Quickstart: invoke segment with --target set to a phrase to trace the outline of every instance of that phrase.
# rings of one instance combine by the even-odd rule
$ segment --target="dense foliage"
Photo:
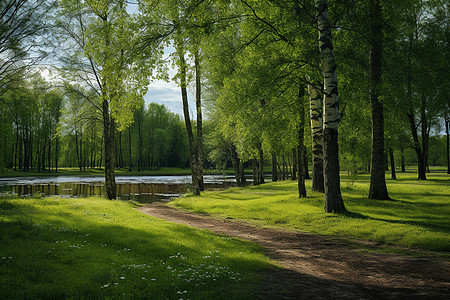
[[[157,169],[163,166],[192,167],[193,172],[201,172],[202,166],[234,167],[238,184],[244,183],[243,167],[253,167],[255,184],[264,182],[264,168],[271,164],[273,179],[285,177],[299,178],[299,196],[306,195],[304,188],[305,169],[322,154],[320,141],[329,128],[339,129],[338,144],[330,153],[339,154],[340,169],[353,173],[373,171],[370,179],[384,189],[384,169],[403,170],[406,165],[418,165],[418,179],[425,179],[430,165],[448,165],[449,83],[447,67],[449,60],[448,4],[441,0],[367,1],[345,1],[337,2],[286,0],[280,1],[208,0],[158,1],[60,0],[53,5],[31,0],[8,0],[1,3],[0,84],[0,168],[47,171],[63,166],[74,166],[83,171],[87,168],[118,168]],[[163,48],[171,43],[176,51],[170,56],[178,74],[172,79],[179,84],[184,106],[185,130],[181,119],[163,106],[144,102],[143,97],[152,78],[167,78],[168,62],[162,59]],[[19,24],[30,24],[37,20],[44,20],[46,25],[18,31],[7,22],[8,18]],[[49,68],[37,63],[45,57],[52,66],[53,80],[46,82],[37,74]],[[188,107],[186,89],[196,90],[197,108]],[[329,16],[329,27],[325,28],[319,17]],[[335,54],[337,69],[325,58]],[[196,114],[196,126],[188,119],[194,110]],[[376,188],[372,192],[372,182],[369,197],[378,198]],[[203,126],[201,108],[206,110],[206,119]],[[332,30],[330,37],[325,37],[323,28]],[[310,118],[317,121],[312,133]],[[336,177],[325,182],[340,182]],[[325,157],[324,166],[332,161]],[[21,13],[13,13],[14,6]]]

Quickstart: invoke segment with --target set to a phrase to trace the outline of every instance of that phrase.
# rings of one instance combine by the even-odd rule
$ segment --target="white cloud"
[[[183,116],[183,111],[181,94],[181,90],[176,83],[172,82],[167,82],[160,80],[156,80],[150,84],[148,92],[144,98],[147,104],[151,102],[160,104],[164,104],[170,111]],[[195,102],[193,99],[192,94],[188,92],[189,108],[191,119],[195,119]]]

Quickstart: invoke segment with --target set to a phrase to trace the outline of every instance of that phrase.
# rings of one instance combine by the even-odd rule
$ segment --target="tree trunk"
[[[369,89],[372,117],[372,128],[371,165],[372,163],[371,171],[369,192],[368,199],[386,200],[390,199],[387,189],[385,179],[384,122],[383,105],[380,100],[380,96],[382,69],[382,55],[383,43],[382,39],[383,21],[382,12],[380,4],[380,0],[369,0],[371,37],[370,38],[370,70]]]
[[[84,158],[83,149],[83,135],[81,132],[81,136],[79,140],[80,146],[79,144],[80,157],[79,166],[80,172],[83,171],[83,156]]]
[[[59,140],[57,136],[55,138],[55,171],[57,174],[58,170],[58,164],[59,148]]]
[[[242,186],[245,186],[246,182],[245,173],[244,163],[241,161],[240,160],[239,166],[239,170],[240,182]]]
[[[16,126],[16,136],[14,148],[14,171],[18,170],[17,169],[17,164],[18,152],[19,136],[19,131],[17,123]]]
[[[48,149],[48,172],[51,172],[51,138],[49,138],[48,141],[49,146]]]
[[[418,180],[427,180],[426,175],[425,163],[423,154],[422,149],[421,149],[419,140],[417,130],[414,119],[414,116],[411,108],[408,114],[407,115],[410,125],[410,129],[413,137],[413,148],[415,151],[417,156],[418,162]]]
[[[391,179],[397,180],[396,176],[395,165],[394,155],[392,147],[389,147],[389,152],[391,168]]]
[[[253,184],[254,186],[259,185],[259,180],[258,167],[257,160],[254,158],[252,159],[251,160],[253,172]]]
[[[43,138],[42,143],[41,159],[42,165],[42,172],[45,172],[46,170],[46,161],[45,157],[46,151],[46,140],[47,139]]]
[[[104,136],[102,135],[101,143],[100,148],[100,153],[99,164],[98,162],[99,167],[97,168],[101,169],[103,161],[103,156],[104,140]]]
[[[132,152],[131,135],[131,124],[128,129],[129,129],[128,139],[129,149],[129,167],[128,171],[131,172],[132,170]]]
[[[123,160],[122,143],[122,135],[120,130],[119,132],[119,167],[122,168],[123,168],[124,164],[123,166]]]
[[[404,149],[402,147],[401,150],[401,172],[406,172],[405,161],[404,153]]]
[[[446,136],[446,151],[447,169],[447,174],[450,174],[450,146],[449,129],[449,117],[447,114],[445,117]]]
[[[21,170],[23,169],[23,137],[20,137],[19,140],[19,151],[18,156],[19,154],[18,161],[18,169]],[[44,157],[45,159],[45,156]]]
[[[412,82],[411,75],[412,71],[408,70],[407,75],[407,95],[410,105],[408,113],[407,111],[407,116],[410,126],[411,133],[413,138],[413,146],[412,146],[416,153],[418,162],[418,180],[426,180],[425,163],[423,157],[423,152],[421,148],[418,136],[416,124],[415,124],[412,99]],[[408,67],[410,69],[412,64],[411,59],[413,44],[412,46],[413,41],[413,37],[411,35],[409,38]]]
[[[262,145],[261,144],[258,150],[259,154],[259,173],[258,171],[259,178],[259,182],[260,184],[264,184],[265,183],[264,174],[264,157],[262,147]]]
[[[232,144],[230,148],[230,153],[232,164],[234,171],[236,182],[238,187],[240,187],[242,186],[240,174],[240,160],[238,156],[238,154],[234,145]]]
[[[307,148],[305,144],[304,146],[304,169],[305,179],[311,179],[310,175],[309,174],[309,168],[308,163],[309,161],[307,153]]]
[[[300,117],[299,124],[298,138],[297,157],[298,166],[297,170],[298,174],[297,178],[298,180],[298,188],[299,198],[306,197],[305,177],[304,154],[305,156],[304,135],[304,126],[305,120],[304,101],[305,87],[300,85],[298,99],[299,103],[299,113]]]
[[[199,53],[198,49],[195,53],[194,64],[195,62],[195,69],[196,91],[196,100],[197,122],[197,147],[196,151],[197,157],[197,173],[199,185],[199,189],[202,191],[204,190],[203,171],[203,148],[202,125],[202,118],[201,95],[201,81],[200,62]]]
[[[29,172],[29,167],[30,149],[30,145],[29,130],[27,125],[23,134],[23,142],[24,150],[23,167],[23,171],[27,172],[28,170]]]
[[[426,172],[428,164],[428,134],[429,131],[428,128],[426,113],[426,107],[427,103],[425,95],[422,95],[421,100],[421,116],[420,114],[421,121],[422,149],[423,161],[425,172]]]
[[[272,158],[271,162],[272,168],[272,182],[277,182],[278,180],[277,163],[277,159],[276,154],[273,150],[271,154]]]
[[[385,150],[384,153],[384,159],[385,171],[389,171],[389,165],[388,154],[388,150]]]
[[[137,120],[138,132],[138,172],[140,172],[142,168],[142,141],[141,122],[141,117],[139,113],[138,114]]]
[[[189,149],[190,155],[190,160],[192,183],[192,190],[194,195],[200,195],[200,189],[199,185],[198,176],[197,158],[194,142],[194,138],[189,113],[188,100],[186,84],[186,69],[185,52],[184,48],[183,41],[178,41],[176,44],[179,60],[180,78],[182,98],[184,119],[188,138]]]
[[[340,213],[346,211],[341,194],[340,187],[338,139],[339,106],[337,94],[337,79],[336,68],[331,37],[331,28],[329,22],[328,15],[327,0],[315,0],[315,5],[317,17],[317,22],[319,30],[319,48],[321,59],[322,71],[324,79],[324,112],[323,116],[324,126],[324,181],[325,203],[324,208],[326,212]]]
[[[75,130],[75,138],[76,150],[77,162],[79,169],[80,167],[80,173],[81,171],[81,165],[80,161],[81,161],[80,157],[79,148],[78,136],[78,132],[79,131]]]
[[[114,141],[115,127],[114,120],[109,111],[109,104],[107,99],[104,99],[102,108],[103,110],[104,141],[105,159],[105,180],[106,192],[108,199],[116,199],[116,186],[114,170],[115,164],[115,145]]]
[[[292,178],[293,182],[295,180],[297,180],[297,176],[298,164],[297,149],[295,146],[292,150],[293,163]]]

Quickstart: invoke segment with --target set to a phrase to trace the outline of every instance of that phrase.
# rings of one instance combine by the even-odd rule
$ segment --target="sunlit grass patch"
[[[324,200],[322,194],[310,191],[311,181],[307,180],[308,197],[299,199],[297,192],[297,183],[292,181],[284,181],[242,188],[235,188],[224,191],[204,192],[201,197],[190,196],[177,199],[169,205],[194,211],[252,221],[262,225],[281,226],[320,234],[344,236],[374,241],[380,243],[422,248],[432,250],[450,251],[450,179],[448,175],[437,173],[427,174],[429,181],[417,181],[415,173],[398,173],[399,180],[387,180],[387,185],[392,201],[371,200],[367,198],[369,187],[369,178],[367,174],[348,176],[342,176],[341,185],[342,194],[348,213],[342,215],[324,214]]]
[[[95,298],[198,299],[222,299],[233,298],[238,292],[251,298],[252,290],[259,278],[255,274],[271,266],[260,247],[232,238],[214,235],[203,230],[198,230],[147,216],[134,209],[129,203],[95,198],[66,199],[62,198],[0,199],[0,298],[22,299],[28,298]]]

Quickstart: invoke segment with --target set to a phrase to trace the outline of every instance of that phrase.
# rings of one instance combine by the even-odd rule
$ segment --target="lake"
[[[48,196],[81,197],[105,195],[104,177],[96,176],[50,176],[48,177],[32,177],[0,178],[0,194],[14,193],[20,196],[29,196],[38,193]],[[184,193],[188,192],[191,181],[191,175],[187,176],[116,176],[117,192],[117,198],[124,200],[134,200],[145,203],[168,200],[175,197],[179,197]],[[205,189],[217,189],[229,187],[235,185],[235,181],[234,176],[214,175],[204,175]]]

